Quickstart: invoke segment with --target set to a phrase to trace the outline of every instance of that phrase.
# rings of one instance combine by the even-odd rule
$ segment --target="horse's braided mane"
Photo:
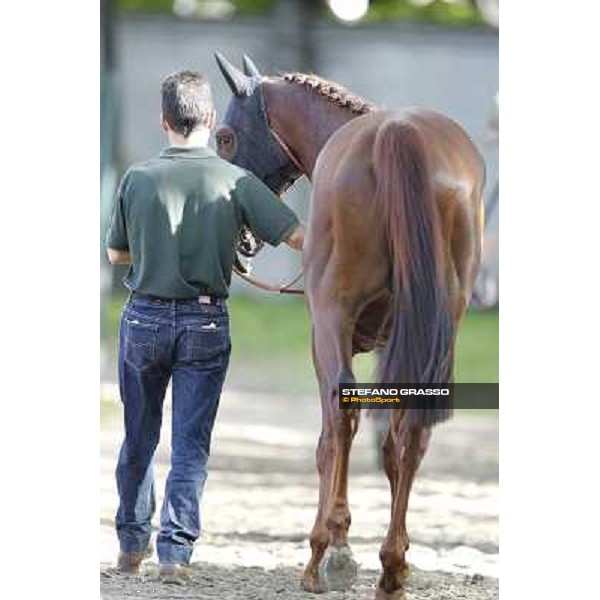
[[[291,83],[297,83],[306,86],[317,94],[324,97],[333,103],[343,108],[349,109],[354,113],[361,115],[371,112],[376,108],[374,104],[355,94],[337,83],[323,79],[313,74],[295,73],[284,73],[282,76],[285,81]]]

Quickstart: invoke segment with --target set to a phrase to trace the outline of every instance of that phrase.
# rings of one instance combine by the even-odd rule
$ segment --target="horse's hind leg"
[[[327,309],[321,308],[312,311],[313,327],[313,356],[319,382],[322,410],[322,429],[317,450],[317,464],[320,481],[319,504],[314,526],[310,536],[312,554],[304,574],[302,583],[305,590],[315,592],[330,590],[342,590],[350,588],[356,576],[357,568],[349,549],[347,536],[351,520],[347,497],[348,464],[351,445],[358,426],[358,409],[339,410],[337,388],[339,383],[351,383],[355,381],[351,369],[351,359],[352,318],[338,306]],[[324,552],[331,545],[327,557]]]
[[[409,495],[417,468],[425,452],[429,438],[429,432],[421,428],[406,428],[403,422],[404,413],[400,410],[394,412],[383,448],[385,469],[389,479],[392,495],[392,513],[389,529],[380,551],[380,557],[383,569],[376,595],[376,600],[399,600],[404,598],[404,582],[409,572],[408,564],[405,557],[409,544],[409,540],[406,528],[406,516]]]

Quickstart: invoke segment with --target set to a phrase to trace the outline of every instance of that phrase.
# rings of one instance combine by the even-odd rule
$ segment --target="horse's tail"
[[[415,126],[406,121],[388,120],[381,125],[375,139],[373,156],[377,181],[376,200],[389,246],[392,282],[392,322],[390,336],[380,359],[379,376],[381,382],[428,384],[449,382],[451,378],[451,354],[453,339],[453,327],[445,284],[443,239],[439,211],[436,204],[426,150],[421,135]],[[409,402],[406,418],[409,425],[430,426],[451,417],[452,409],[447,395],[417,396],[428,399]]]

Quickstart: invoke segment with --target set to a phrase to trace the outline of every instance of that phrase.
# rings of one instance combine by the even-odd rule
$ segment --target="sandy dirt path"
[[[102,599],[109,600],[128,598],[134,600],[183,598],[208,599],[317,599],[299,588],[301,571],[309,556],[308,535],[316,512],[317,486],[314,459],[320,417],[317,399],[295,399],[228,392],[224,394],[215,431],[202,515],[204,532],[195,549],[191,581],[184,586],[159,582],[156,562],[150,561],[139,578],[118,575],[113,567],[118,548],[114,531],[114,516],[117,500],[113,473],[121,437],[121,412],[117,401],[104,413],[101,440],[101,516],[100,582]],[[458,598],[478,600],[498,598],[498,420],[480,416],[462,415],[435,429],[431,448],[421,467],[410,500],[408,523],[411,546],[408,557],[414,569],[407,588],[407,599]],[[373,423],[364,417],[352,451],[349,496],[352,513],[350,544],[360,566],[358,582],[350,592],[331,592],[317,597],[323,600],[338,598],[372,600],[379,571],[378,551],[388,526],[390,497],[388,482],[375,466]],[[159,507],[168,465],[171,420],[166,417],[156,461],[156,472]]]

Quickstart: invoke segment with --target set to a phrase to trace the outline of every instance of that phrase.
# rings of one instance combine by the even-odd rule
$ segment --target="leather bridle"
[[[299,160],[277,132],[272,128],[268,118],[268,114],[261,88],[260,91],[260,105],[263,118],[270,134],[279,147],[291,162],[289,166],[284,166],[276,171],[273,175],[284,178],[284,183],[279,192],[279,196],[286,191],[304,172],[303,168]],[[233,270],[238,276],[251,285],[260,289],[270,292],[282,294],[289,294],[300,295],[304,294],[304,289],[290,289],[303,277],[304,271],[302,267],[294,278],[289,282],[280,286],[273,285],[259,280],[251,276],[248,271],[244,271],[240,261],[236,260],[233,266]]]

